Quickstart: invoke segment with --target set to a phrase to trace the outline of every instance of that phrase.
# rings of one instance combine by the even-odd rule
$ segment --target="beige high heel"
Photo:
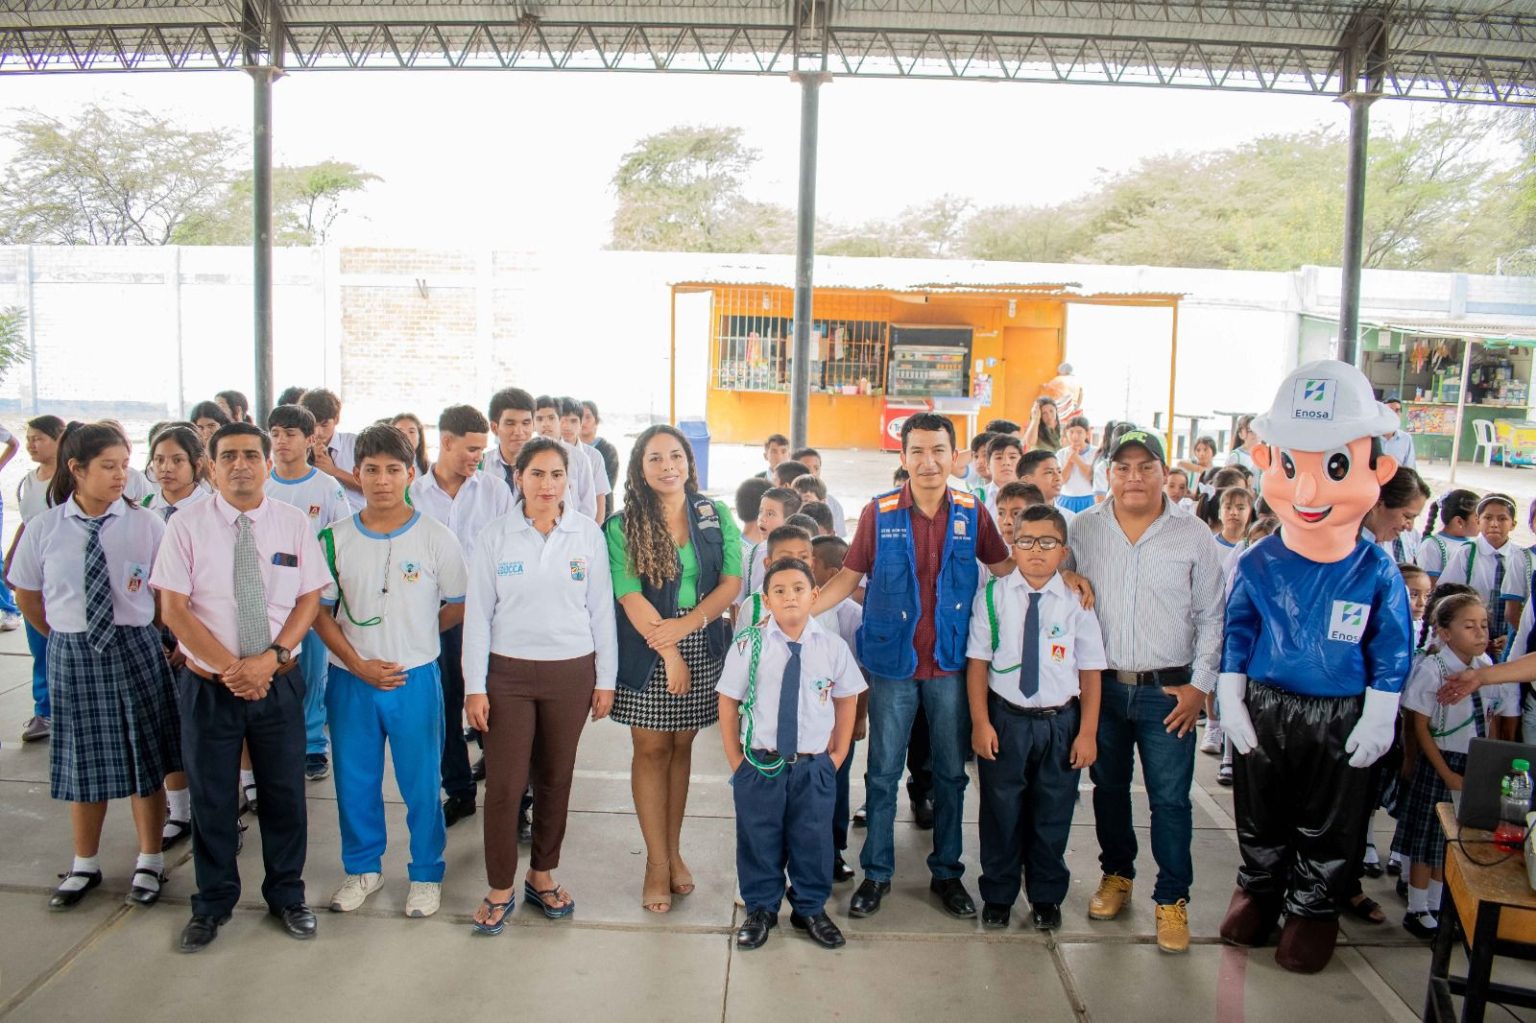
[[[654,863],[647,861],[644,876],[642,900],[642,907],[652,913],[665,913],[670,911],[672,899],[669,889],[670,881],[670,864],[666,862]]]

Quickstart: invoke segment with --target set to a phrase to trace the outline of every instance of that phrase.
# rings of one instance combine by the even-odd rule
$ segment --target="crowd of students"
[[[1061,422],[1047,400],[1027,422],[993,420],[964,447],[947,417],[917,413],[903,425],[901,467],[848,534],[847,519],[822,476],[821,454],[775,434],[763,445],[767,469],[737,487],[732,507],[700,493],[691,446],[665,424],[642,431],[625,458],[599,434],[597,406],[505,387],[490,397],[485,413],[467,404],[441,410],[435,460],[425,427],[409,412],[346,434],[341,400],[326,389],[290,389],[265,419],[252,423],[248,402],[236,391],[194,406],[184,422],[156,424],[137,459],[116,423],[27,422],[26,449],[35,463],[18,490],[23,526],[6,557],[6,577],[34,655],[34,714],[25,741],[50,740],[50,792],[70,804],[75,855],[49,903],[73,908],[103,881],[98,846],[110,801],[129,798],[140,845],[128,899],[149,906],[165,884],[164,851],[191,838],[197,888],[180,948],[195,952],[215,940],[239,897],[243,822],[253,814],[262,832],[263,899],[289,935],[311,938],[318,930],[303,881],[308,825],[304,784],[334,774],[345,879],[326,905],[336,913],[357,910],[384,885],[386,746],[405,807],[409,846],[405,914],[425,918],[440,909],[447,829],[477,813],[484,781],[486,894],[472,916],[475,934],[499,935],[516,900],[521,841],[530,842],[522,900],[550,918],[570,917],[577,899],[557,878],[579,741],[587,723],[608,718],[631,729],[633,798],[646,852],[639,901],[665,913],[696,888],[682,848],[694,742],[699,731],[717,723],[730,770],[744,911],[739,948],[759,948],[790,901],[790,924],[829,949],[845,937],[825,911],[834,886],[858,876],[848,857],[850,827],[863,826],[862,879],[848,901],[850,917],[878,913],[895,869],[896,803],[904,774],[917,827],[933,830],[927,861],[936,902],[951,915],[1008,927],[1021,890],[1030,908],[1030,926],[1051,930],[1070,889],[1065,853],[1082,771],[1091,779],[1102,875],[1086,911],[1096,921],[1123,912],[1134,887],[1137,840],[1130,818],[1130,779],[1138,755],[1151,805],[1159,948],[1189,947],[1191,791],[1199,718],[1207,719],[1201,750],[1222,757],[1218,780],[1232,784],[1232,752],[1211,699],[1221,646],[1222,609],[1239,558],[1273,530],[1251,454],[1262,442],[1243,419],[1224,458],[1211,437],[1170,466],[1160,439],[1130,423]],[[1433,827],[1432,805],[1458,784],[1471,735],[1515,735],[1526,668],[1508,655],[1530,652],[1532,555],[1509,540],[1518,509],[1508,496],[1445,492],[1431,508],[1410,452],[1361,529],[1400,564],[1421,649],[1403,704],[1400,754],[1376,770],[1380,803],[1398,821],[1390,859],[1362,849],[1359,874],[1404,873],[1405,927],[1432,935],[1443,848]],[[974,759],[980,789],[980,913],[963,880],[961,808]],[[850,774],[855,743],[868,741],[865,806],[851,807]],[[1355,885],[1340,909],[1381,923],[1382,908]]]

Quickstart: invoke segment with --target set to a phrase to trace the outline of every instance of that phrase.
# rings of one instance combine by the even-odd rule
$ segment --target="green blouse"
[[[629,566],[622,519],[615,515],[605,526],[614,596],[618,599],[630,594],[642,592],[642,582]],[[724,562],[719,574],[740,577],[742,573],[741,532],[724,502],[714,500],[724,539]],[[678,608],[693,608],[699,601],[697,586],[699,567],[694,547],[691,541],[677,548],[682,568],[678,601]]]

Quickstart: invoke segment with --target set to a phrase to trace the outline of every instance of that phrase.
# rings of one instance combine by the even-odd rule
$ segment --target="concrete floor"
[[[564,863],[558,875],[579,902],[574,918],[554,923],[519,905],[505,934],[495,940],[474,937],[467,922],[485,888],[478,816],[450,830],[443,911],[426,921],[404,919],[404,814],[390,782],[391,847],[385,862],[386,887],[358,914],[321,916],[319,940],[303,944],[285,938],[263,913],[259,897],[260,836],[253,826],[241,861],[250,887],[235,918],[207,952],[190,958],[173,951],[193,884],[189,854],[181,847],[162,904],[146,910],[123,905],[135,844],[126,804],[110,809],[101,855],[108,881],[71,913],[48,913],[46,895],[70,860],[68,813],[47,795],[47,745],[23,747],[16,740],[31,709],[28,659],[20,632],[0,635],[0,1014],[7,1021],[118,1020],[447,1019],[479,1010],[530,1021],[615,1017],[627,1020],[865,1019],[886,1021],[962,1019],[1097,1020],[1403,1021],[1418,1018],[1429,951],[1397,926],[1404,907],[1386,878],[1366,885],[1390,916],[1382,927],[1346,921],[1340,954],[1322,975],[1304,979],[1279,971],[1270,952],[1224,948],[1216,935],[1237,864],[1230,791],[1215,784],[1216,758],[1200,756],[1194,792],[1196,887],[1190,911],[1195,944],[1187,956],[1167,956],[1155,948],[1145,800],[1137,793],[1142,879],[1130,910],[1117,922],[1089,923],[1085,906],[1098,877],[1091,805],[1085,795],[1075,823],[1069,858],[1075,877],[1061,933],[1046,939],[1018,925],[999,935],[945,916],[926,891],[928,835],[898,822],[898,874],[880,915],[860,922],[845,918],[850,885],[839,886],[829,909],[850,938],[845,950],[827,954],[783,926],[760,952],[734,951],[734,842],[724,760],[714,731],[699,737],[684,848],[699,887],[665,916],[650,916],[639,905],[643,850],[628,791],[629,737],[612,723],[590,726],[581,747]],[[306,876],[312,904],[324,905],[342,877],[333,789],[329,780],[310,786],[311,842]],[[850,515],[887,476],[895,456],[829,451],[827,473]],[[716,454],[714,490],[760,466],[760,454],[744,448],[721,448]],[[975,785],[969,788],[965,856],[974,893]],[[1520,965],[1502,978],[1536,985],[1536,968]],[[861,767],[855,767],[855,801],[862,797]]]

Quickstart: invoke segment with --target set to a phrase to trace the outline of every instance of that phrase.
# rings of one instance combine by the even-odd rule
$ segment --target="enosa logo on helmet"
[[[1291,410],[1291,417],[1296,420],[1331,421],[1333,418],[1336,392],[1335,381],[1331,379],[1302,378],[1296,381]]]

